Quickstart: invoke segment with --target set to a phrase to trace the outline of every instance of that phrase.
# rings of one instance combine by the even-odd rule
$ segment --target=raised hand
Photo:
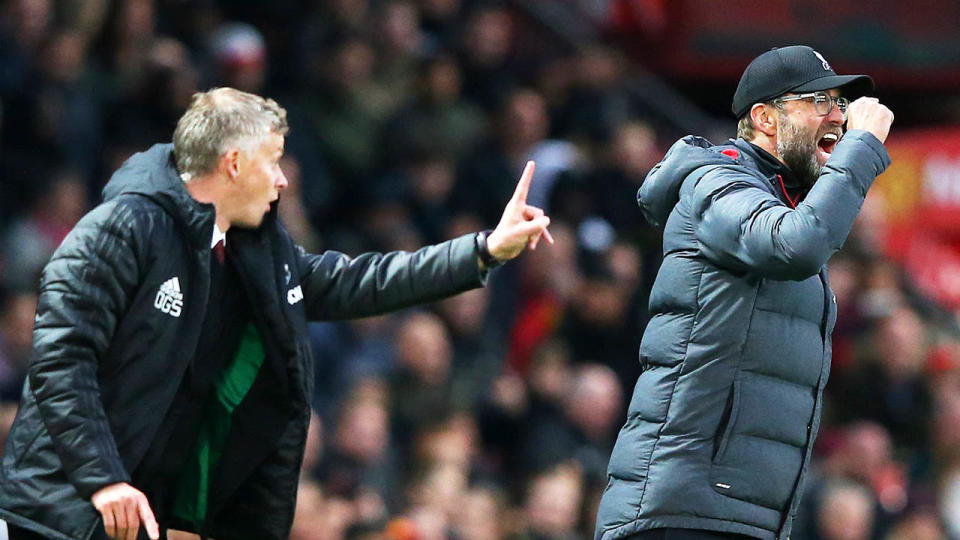
[[[543,210],[526,203],[526,199],[535,169],[534,161],[528,161],[521,176],[514,194],[507,204],[500,221],[496,228],[487,239],[487,245],[491,254],[498,259],[504,261],[512,259],[519,255],[525,248],[536,249],[542,235],[550,245],[554,242],[547,228],[550,222],[550,218],[544,214]]]
[[[894,117],[893,113],[876,98],[868,97],[862,97],[849,104],[847,116],[847,129],[862,129],[870,132],[875,135],[883,143],[888,135]]]
[[[144,494],[129,484],[125,483],[118,483],[110,485],[99,490],[92,496],[91,502],[101,515],[106,533],[111,538],[117,540],[136,540],[141,522],[151,539],[155,540],[159,539],[159,526]]]

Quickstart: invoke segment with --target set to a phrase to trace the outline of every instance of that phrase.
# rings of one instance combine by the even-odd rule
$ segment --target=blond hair
[[[208,91],[194,94],[189,108],[179,120],[173,136],[174,153],[178,170],[185,181],[208,173],[214,170],[221,155],[230,147],[239,147],[245,150],[251,150],[261,143],[270,133],[286,134],[289,129],[286,118],[286,110],[272,100],[231,88],[215,88]]]
[[[755,126],[754,126],[750,112],[749,111],[743,116],[742,116],[738,122],[737,129],[737,138],[740,138],[749,141],[753,139]]]

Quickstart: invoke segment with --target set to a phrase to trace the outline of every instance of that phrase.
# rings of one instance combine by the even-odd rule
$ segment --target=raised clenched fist
[[[847,119],[847,129],[862,129],[870,132],[882,142],[884,142],[889,132],[894,116],[892,112],[876,98],[868,97],[862,97],[849,104]]]

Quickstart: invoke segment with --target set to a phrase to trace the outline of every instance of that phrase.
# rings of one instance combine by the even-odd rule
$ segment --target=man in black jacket
[[[178,124],[172,145],[160,144],[130,158],[104,188],[105,201],[79,222],[44,269],[34,334],[34,353],[18,413],[0,464],[0,518],[7,521],[13,538],[87,539],[104,536],[132,540],[144,531],[152,539],[169,527],[221,539],[285,539],[289,534],[308,421],[313,368],[306,333],[306,321],[362,317],[437,299],[483,285],[487,269],[517,256],[526,247],[535,248],[541,236],[550,242],[547,216],[525,202],[534,167],[529,163],[495,231],[468,235],[412,253],[366,254],[351,258],[339,253],[307,254],[293,242],[276,217],[275,202],[287,182],[279,166],[287,128],[285,111],[273,101],[226,87],[198,94]]]

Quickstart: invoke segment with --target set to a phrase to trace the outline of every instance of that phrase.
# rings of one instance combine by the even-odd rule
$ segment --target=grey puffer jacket
[[[692,135],[677,142],[647,177],[637,198],[648,221],[664,225],[663,262],[650,297],[650,318],[639,352],[643,369],[608,467],[609,479],[598,512],[596,539],[608,540],[655,528],[684,528],[731,532],[765,539],[788,538],[819,424],[822,392],[829,374],[836,301],[829,287],[825,263],[844,243],[871,184],[890,162],[882,143],[868,132],[852,129],[842,138],[814,186],[798,204],[783,183],[789,171],[763,151],[741,139],[719,147]]]
[[[34,352],[18,412],[0,461],[0,518],[54,540],[86,539],[104,536],[101,518],[89,500],[98,489],[119,482],[132,482],[196,352],[210,288],[210,247],[215,215],[213,205],[196,202],[185,189],[173,164],[172,145],[163,144],[131,157],[104,188],[105,202],[81,219],[44,269],[33,340]],[[275,206],[258,229],[231,229],[227,245],[251,307],[250,317],[263,337],[265,360],[251,389],[233,415],[229,440],[212,479],[205,535],[224,540],[281,540],[289,537],[309,418],[314,377],[306,321],[361,317],[434,300],[482,285],[486,274],[479,270],[473,234],[409,253],[366,254],[353,258],[331,251],[314,256],[296,245],[277,218]],[[149,500],[163,527],[164,501]]]

